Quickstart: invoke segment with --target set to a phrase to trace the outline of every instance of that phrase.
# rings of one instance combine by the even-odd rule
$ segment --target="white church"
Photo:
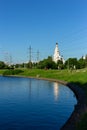
[[[56,47],[55,48],[53,58],[53,60],[56,64],[59,60],[62,61],[63,61],[63,64],[65,62],[63,58],[63,56],[61,56],[59,51],[58,44],[59,43],[56,43]]]

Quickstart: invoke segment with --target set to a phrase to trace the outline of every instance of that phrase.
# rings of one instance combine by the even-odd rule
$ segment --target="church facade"
[[[60,52],[58,47],[58,43],[56,43],[56,47],[55,48],[53,57],[53,61],[56,63],[59,61],[63,61],[64,64],[64,62],[63,56],[60,55]]]

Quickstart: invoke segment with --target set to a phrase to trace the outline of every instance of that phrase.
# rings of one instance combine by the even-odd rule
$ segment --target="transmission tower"
[[[40,54],[38,50],[37,52],[37,64],[39,61],[39,54]]]
[[[29,62],[31,62],[31,45],[29,48]]]
[[[32,66],[31,59],[31,45],[29,48],[29,68],[33,67]]]

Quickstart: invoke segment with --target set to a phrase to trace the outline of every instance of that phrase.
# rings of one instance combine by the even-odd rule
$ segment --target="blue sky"
[[[75,57],[79,58],[83,55],[87,54],[87,0],[0,0],[0,60],[9,60],[10,55],[11,56],[14,63],[19,62],[24,62],[28,61],[29,57],[29,49],[28,49],[31,45],[32,51],[32,60],[36,60],[37,56],[37,52],[39,49],[39,59],[47,58],[48,55],[53,55],[55,44],[57,41],[59,44],[59,49],[62,56],[66,59],[70,57]]]

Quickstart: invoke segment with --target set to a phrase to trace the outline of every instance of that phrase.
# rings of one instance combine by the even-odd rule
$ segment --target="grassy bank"
[[[55,79],[66,81],[72,83],[74,83],[78,85],[85,91],[87,97],[87,67],[86,69],[78,70],[72,70],[74,71],[66,70],[48,70],[32,69],[21,69],[23,70],[18,73],[17,74],[17,75],[34,77],[46,78]],[[86,130],[87,128],[87,114],[86,112],[83,116],[82,114],[81,121],[82,122],[78,123],[78,128],[76,129],[81,130]],[[0,74],[2,74],[4,71],[5,70],[0,70]],[[17,73],[13,73],[14,75]],[[18,72],[17,70],[16,72]]]

